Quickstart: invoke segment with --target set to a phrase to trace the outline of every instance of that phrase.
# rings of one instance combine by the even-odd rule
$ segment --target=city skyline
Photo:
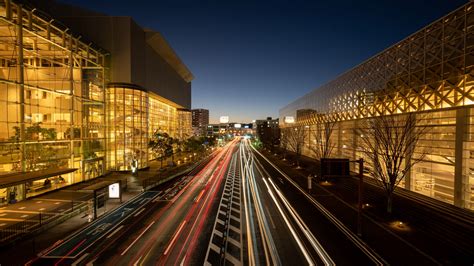
[[[253,3],[249,1],[220,3],[209,1],[197,3],[182,1],[175,2],[167,1],[151,4],[145,1],[138,1],[131,7],[126,1],[114,1],[113,5],[107,2],[64,0],[64,2],[112,15],[132,16],[141,26],[152,28],[162,33],[196,77],[192,85],[192,108],[205,108],[210,110],[210,123],[217,123],[221,115],[228,115],[234,122],[249,122],[269,116],[277,117],[279,108],[288,102],[322,85],[402,39],[467,1],[455,1],[435,2],[427,6],[421,1],[407,1],[387,2],[365,1],[356,5],[347,1],[328,3],[308,3],[301,1],[291,3],[284,1]]]

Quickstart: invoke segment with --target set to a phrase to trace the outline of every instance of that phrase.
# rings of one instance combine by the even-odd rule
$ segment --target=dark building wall
[[[191,107],[191,82],[187,82],[160,56],[156,52],[151,46],[147,45],[145,53],[145,62],[146,80],[144,86],[148,89],[183,106],[189,110]]]
[[[162,37],[153,39],[155,48],[148,42],[155,32],[149,30],[145,30],[133,21],[132,17],[124,17],[108,16],[100,13],[50,0],[32,0],[32,3],[45,7],[45,10],[76,32],[81,34],[86,38],[110,52],[109,63],[110,83],[131,83],[142,87],[174,102],[187,109],[191,109],[191,84],[192,74],[186,68]],[[163,47],[164,51],[155,51]],[[172,58],[165,59],[162,55]]]

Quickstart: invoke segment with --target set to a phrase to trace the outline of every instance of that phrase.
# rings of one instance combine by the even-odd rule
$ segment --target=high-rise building
[[[192,112],[192,126],[195,132],[199,135],[204,135],[204,134],[206,130],[208,124],[209,126],[209,110],[205,109],[193,109]]]
[[[474,3],[470,2],[429,25],[322,86],[283,107],[280,111],[281,128],[285,128],[304,124],[308,130],[316,130],[317,124],[332,121],[336,124],[334,132],[331,136],[332,142],[336,144],[334,151],[335,156],[356,159],[364,156],[359,144],[366,136],[354,133],[356,128],[369,119],[379,116],[395,116],[410,113],[416,113],[418,127],[429,127],[429,132],[420,140],[414,150],[414,154],[427,153],[425,157],[411,169],[399,186],[408,190],[445,202],[469,209],[474,209],[474,111],[474,31]],[[310,156],[315,156],[306,148],[304,154]],[[305,147],[311,143],[308,138]]]
[[[191,121],[189,109],[191,105],[191,81],[194,77],[169,45],[159,33],[141,28],[129,17],[112,17],[50,1],[27,1],[40,6],[21,5],[16,1],[6,0],[0,4],[1,27],[0,50],[2,54],[0,62],[0,114],[0,204],[19,200],[65,186],[100,176],[111,170],[130,170],[132,161],[136,159],[140,168],[146,167],[151,156],[147,145],[152,131],[162,130],[174,137],[183,136],[191,131]],[[60,177],[65,180],[58,185],[47,187],[41,186],[46,178],[56,179]]]

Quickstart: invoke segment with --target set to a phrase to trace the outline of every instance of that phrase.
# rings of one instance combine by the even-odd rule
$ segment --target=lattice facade
[[[294,118],[297,125],[306,125],[311,131],[316,123],[329,120],[338,122],[336,133],[332,138],[337,145],[335,155],[354,159],[361,156],[359,149],[360,136],[352,133],[361,119],[384,115],[394,115],[412,112],[421,112],[430,119],[422,123],[428,124],[431,130],[419,145],[428,147],[429,151],[424,161],[416,167],[402,185],[406,188],[465,208],[474,209],[474,173],[474,151],[471,137],[474,133],[474,129],[471,125],[474,102],[474,3],[468,3],[343,74],[334,80],[314,90],[284,107],[280,111],[281,127],[292,127],[295,123],[285,123],[286,117]],[[312,156],[307,148],[306,154]]]

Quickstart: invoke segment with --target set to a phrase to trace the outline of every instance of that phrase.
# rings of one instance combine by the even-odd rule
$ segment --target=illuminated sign
[[[234,124],[234,128],[241,128],[242,125],[240,124]]]
[[[285,116],[284,118],[284,122],[287,123],[294,123],[295,121],[293,116]]]
[[[109,198],[120,198],[120,190],[119,183],[116,183],[109,185]]]
[[[229,116],[221,116],[220,119],[220,123],[228,123],[229,121]]]

